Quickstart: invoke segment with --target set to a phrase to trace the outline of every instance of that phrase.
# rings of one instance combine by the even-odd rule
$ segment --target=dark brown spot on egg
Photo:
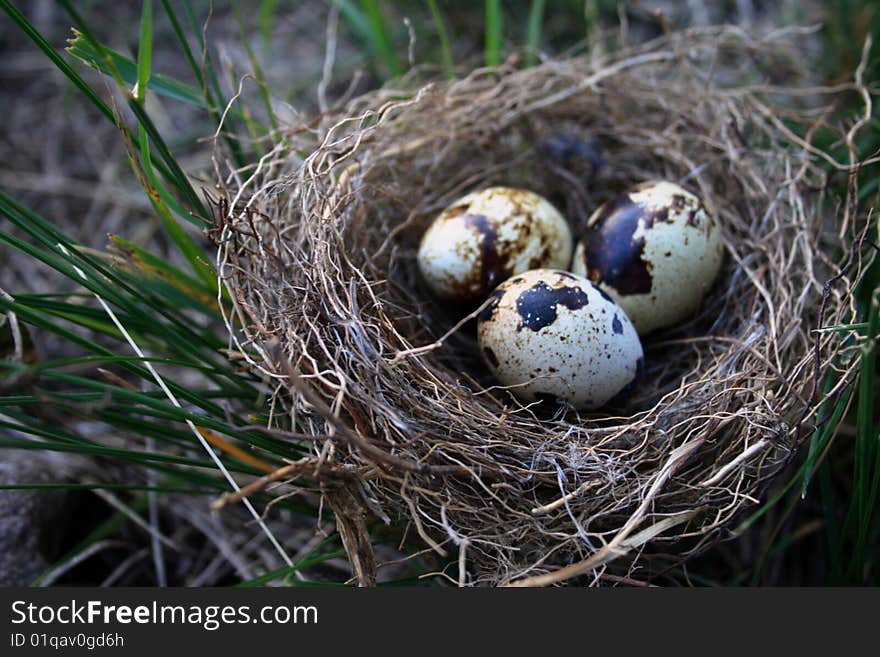
[[[467,213],[469,208],[469,204],[461,204],[449,208],[443,212],[443,219],[449,219],[460,216]]]
[[[714,226],[714,222],[712,217],[702,200],[698,200],[697,208],[690,211],[687,224],[695,228],[704,228],[704,233],[708,236]]]
[[[617,314],[615,313],[612,320],[612,327],[613,333],[618,335],[623,333],[623,326]]]
[[[715,221],[713,216],[706,207],[704,203],[700,200],[700,207],[706,215],[706,220],[709,228],[714,227]]]
[[[602,282],[610,286],[623,295],[640,294],[650,292],[652,285],[652,278],[649,265],[643,258],[644,250],[644,238],[634,238],[640,220],[649,212],[645,206],[633,202],[628,195],[622,195],[602,206],[596,219],[584,236],[587,271],[590,279],[595,283]]]
[[[534,222],[533,214],[529,213],[524,216],[522,221],[519,227],[519,236],[523,239],[527,238],[531,235],[532,231],[532,226]]]
[[[495,311],[499,304],[501,299],[504,295],[504,290],[496,289],[490,294],[486,305],[478,316],[478,321],[483,322],[491,320]]]
[[[507,258],[502,256],[497,231],[495,224],[484,215],[478,214],[469,214],[462,217],[465,224],[479,233],[482,237],[480,244],[481,295],[509,277],[513,272]]]
[[[683,210],[686,204],[686,197],[681,194],[674,194],[672,197],[672,207],[679,211]]]
[[[656,208],[652,211],[646,211],[644,216],[643,223],[645,229],[652,229],[655,223],[660,223],[669,222],[669,207]]]
[[[557,316],[557,306],[562,305],[571,310],[575,310],[584,307],[588,302],[588,296],[581,288],[565,286],[552,288],[542,281],[519,294],[516,302],[517,310],[522,319],[517,331],[527,328],[536,332],[553,323]]]
[[[541,267],[541,266],[549,261],[550,253],[550,245],[543,243],[543,247],[540,253],[529,261],[529,269],[536,269]]]
[[[531,192],[520,188],[508,187],[502,187],[498,188],[500,194],[501,194],[511,202],[521,214],[523,212],[525,207],[530,207],[534,199],[534,194]]]
[[[492,349],[488,347],[484,347],[483,352],[487,360],[493,367],[497,368],[499,365],[499,361],[496,355]]]

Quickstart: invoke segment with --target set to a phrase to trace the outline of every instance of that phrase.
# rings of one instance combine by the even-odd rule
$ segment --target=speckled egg
[[[643,351],[637,332],[621,308],[596,286],[584,277],[557,270],[537,269],[514,276],[496,288],[478,319],[478,339],[483,358],[500,383],[523,401],[529,402],[547,398],[564,399],[578,409],[595,409],[634,386],[643,368]]]
[[[418,252],[419,269],[432,292],[441,299],[460,302],[482,302],[493,288],[512,275],[531,269],[543,267],[568,268],[572,251],[572,239],[568,224],[554,206],[541,196],[526,190],[507,187],[492,187],[466,195],[451,205],[435,219],[422,238]]]
[[[587,222],[587,228],[575,251],[572,271],[587,277],[606,291],[625,311],[640,334],[644,335],[657,329],[676,325],[694,313],[719,272],[723,258],[723,246],[718,223],[699,198],[676,184],[662,181],[644,183],[598,208]]]

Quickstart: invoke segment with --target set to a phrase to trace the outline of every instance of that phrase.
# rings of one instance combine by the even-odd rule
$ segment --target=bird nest
[[[358,582],[370,585],[377,575],[367,527],[377,519],[400,523],[427,548],[447,557],[446,573],[459,584],[548,584],[570,579],[590,583],[649,561],[656,553],[685,558],[728,534],[742,511],[758,504],[770,483],[814,431],[820,401],[839,396],[850,380],[852,347],[836,332],[816,332],[817,328],[853,320],[852,292],[860,267],[856,243],[864,224],[846,200],[829,197],[827,171],[852,171],[809,143],[809,125],[818,124],[830,90],[775,88],[774,77],[792,80],[798,73],[799,52],[786,41],[758,42],[729,29],[686,32],[612,54],[476,70],[463,79],[426,81],[418,71],[389,87],[286,126],[257,165],[222,176],[217,218],[218,268],[233,301],[228,323],[238,355],[269,382],[272,431],[309,445],[312,455],[257,483],[288,479],[314,486],[333,510]],[[421,234],[441,209],[469,191],[495,184],[531,189],[555,202],[578,235],[591,211],[635,183],[658,179],[674,180],[699,195],[721,222],[725,262],[698,315],[671,329],[645,337],[645,375],[627,402],[586,414],[556,403],[521,404],[492,378],[479,356],[473,319],[478,309],[436,302],[419,276],[415,256]]]

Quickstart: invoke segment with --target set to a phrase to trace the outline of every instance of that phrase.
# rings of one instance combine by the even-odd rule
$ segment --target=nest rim
[[[343,488],[356,505],[331,503],[340,523],[350,529],[346,547],[364,582],[376,579],[360,515],[401,517],[438,554],[459,553],[458,584],[554,584],[607,567],[624,554],[626,571],[654,547],[689,540],[683,559],[722,538],[797,453],[821,400],[841,394],[854,359],[837,335],[814,330],[848,318],[862,260],[853,257],[863,227],[852,213],[832,217],[819,208],[827,181],[813,154],[781,132],[779,115],[752,86],[714,87],[705,80],[706,65],[723,51],[771,54],[737,31],[691,31],[607,56],[547,62],[533,69],[480,69],[462,80],[421,84],[411,91],[381,90],[326,116],[292,174],[288,152],[247,180],[223,178],[229,205],[217,267],[236,303],[229,333],[254,369],[273,381],[276,400],[298,432],[327,438],[313,443],[312,476],[321,481],[320,471],[354,473]],[[470,354],[474,341],[465,334],[479,308],[464,316],[438,309],[415,271],[414,254],[420,232],[447,202],[479,187],[538,179],[537,190],[566,205],[563,214],[582,217],[592,197],[573,191],[573,171],[547,159],[527,162],[547,125],[588,126],[580,134],[599,139],[616,170],[600,180],[598,198],[645,179],[680,179],[704,200],[723,226],[726,264],[698,314],[684,325],[651,337],[644,343],[651,387],[641,387],[627,405],[593,413],[535,410],[500,394]],[[830,220],[839,222],[840,254],[822,241]],[[819,396],[818,380],[831,367],[841,373],[833,389]],[[468,163],[486,142],[498,150],[477,167]],[[535,172],[543,167],[557,172],[561,190]],[[791,57],[793,53],[773,41],[772,57]],[[301,126],[285,133],[295,151]],[[656,113],[622,120],[635,107]],[[491,99],[503,107],[481,112]],[[675,353],[689,356],[676,370]],[[701,88],[700,102],[686,100]]]

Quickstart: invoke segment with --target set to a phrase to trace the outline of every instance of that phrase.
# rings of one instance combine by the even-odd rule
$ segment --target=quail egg
[[[723,257],[721,232],[716,220],[698,197],[674,183],[661,181],[641,184],[598,208],[587,222],[587,228],[575,251],[572,271],[588,278],[608,293],[624,310],[640,334],[644,335],[654,330],[675,325],[694,313],[719,272]]]
[[[422,238],[417,257],[419,268],[423,277],[434,294],[444,300],[460,302],[481,302],[494,287],[513,274],[540,267],[569,267],[572,250],[572,238],[567,222],[551,203],[539,195],[526,190],[508,187],[491,187],[467,195],[452,204],[435,219]]]
[[[527,402],[548,398],[563,399],[579,410],[598,408],[635,385],[643,367],[643,351],[637,332],[622,309],[595,285],[583,277],[559,270],[539,269],[525,272],[508,279],[494,290],[478,318],[478,342],[485,362],[501,384],[508,386],[514,395]]]

